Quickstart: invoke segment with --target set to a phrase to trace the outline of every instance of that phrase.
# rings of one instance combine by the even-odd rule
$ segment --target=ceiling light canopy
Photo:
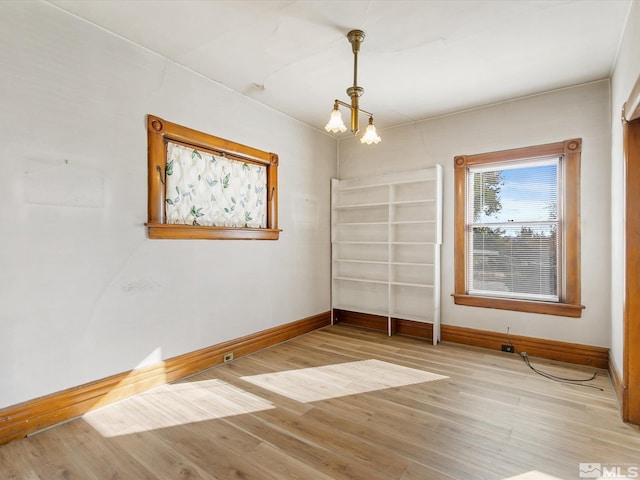
[[[381,140],[376,131],[373,120],[373,114],[359,108],[359,97],[363,95],[364,89],[357,85],[357,63],[360,46],[364,39],[365,35],[363,31],[359,30],[352,30],[346,35],[352,46],[352,50],[354,57],[354,70],[353,85],[345,90],[351,99],[351,104],[346,103],[336,99],[332,110],[330,119],[324,129],[328,132],[337,133],[346,131],[346,127],[343,121],[339,107],[342,106],[349,108],[351,112],[351,119],[350,124],[351,130],[356,136],[359,131],[359,114],[362,113],[369,116],[369,122],[364,135],[361,138],[361,142],[366,144],[379,143]]]

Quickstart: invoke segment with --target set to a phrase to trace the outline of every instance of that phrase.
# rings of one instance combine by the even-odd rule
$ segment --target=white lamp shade
[[[377,134],[376,129],[372,121],[370,121],[366,129],[365,134],[361,138],[361,143],[372,144],[378,144],[381,140],[380,136]]]
[[[335,133],[341,132],[345,132],[347,128],[344,123],[341,116],[341,112],[336,108],[334,108],[331,113],[330,120],[325,127],[325,131]]]

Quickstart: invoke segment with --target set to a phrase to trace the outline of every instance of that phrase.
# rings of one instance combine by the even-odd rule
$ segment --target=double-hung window
[[[455,288],[454,299],[457,304],[577,317],[581,315],[580,295],[579,174],[581,143],[580,138],[557,143],[455,158],[456,207],[455,216]]]

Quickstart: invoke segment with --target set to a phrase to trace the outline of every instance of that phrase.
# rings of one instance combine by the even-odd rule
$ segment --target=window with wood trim
[[[454,245],[455,267],[455,287],[454,300],[456,304],[573,317],[580,317],[583,307],[580,303],[580,173],[581,139],[572,139],[563,142],[488,153],[455,157],[455,230]]]
[[[148,121],[148,229],[150,238],[171,239],[250,239],[277,240],[280,232],[277,225],[277,178],[278,156],[184,127],[150,115]]]

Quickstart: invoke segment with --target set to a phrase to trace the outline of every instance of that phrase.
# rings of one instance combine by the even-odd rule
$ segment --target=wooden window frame
[[[624,162],[625,170],[625,205],[624,209],[625,227],[625,252],[623,334],[623,347],[622,384],[614,383],[621,406],[622,417],[625,422],[640,426],[640,351],[637,347],[640,342],[640,280],[637,273],[640,266],[640,249],[637,242],[640,237],[640,220],[635,207],[640,199],[640,75],[622,109]],[[617,371],[612,366],[610,361],[610,371]]]
[[[280,231],[278,227],[278,197],[277,168],[279,163],[277,154],[262,151],[170,122],[149,114],[147,120],[148,144],[148,220],[147,224],[150,239],[199,239],[268,240],[278,240]],[[174,142],[218,155],[223,155],[233,160],[264,166],[267,171],[267,224],[265,228],[203,226],[180,224],[167,224],[165,208],[166,202],[165,184],[167,151],[167,142]]]
[[[473,155],[459,156],[454,157],[455,172],[454,251],[454,302],[460,305],[580,318],[584,307],[581,303],[580,234],[580,178],[581,138],[554,143]],[[466,272],[466,241],[466,206],[468,167],[528,159],[542,158],[551,156],[560,156],[563,187],[563,194],[561,199],[562,213],[562,271],[559,296],[559,302],[549,302],[492,297],[468,294]]]

